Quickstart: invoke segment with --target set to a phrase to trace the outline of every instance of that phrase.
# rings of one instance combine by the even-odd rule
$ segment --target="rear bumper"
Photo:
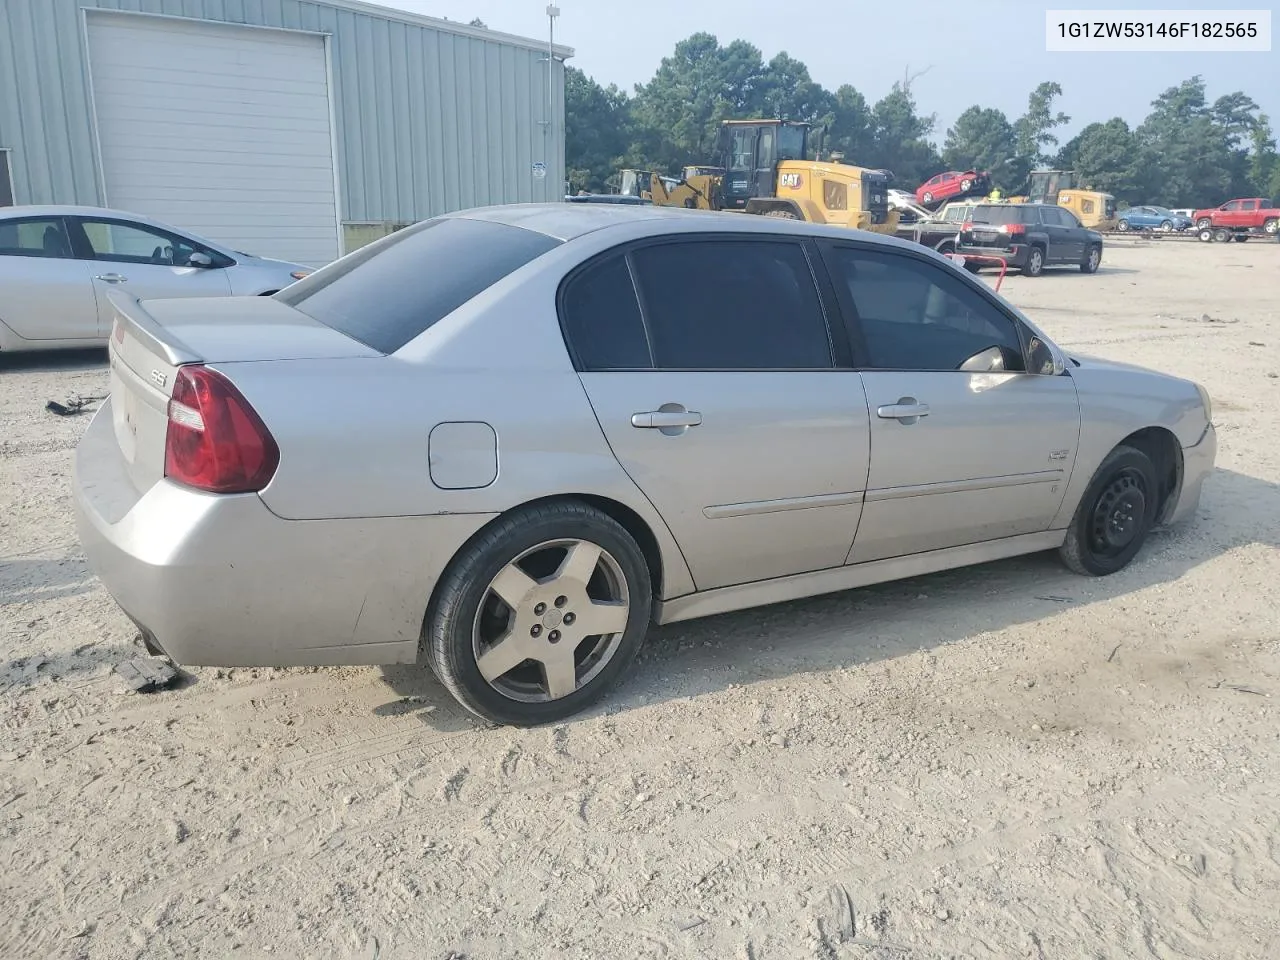
[[[1190,447],[1183,448],[1183,467],[1181,484],[1176,502],[1166,515],[1165,524],[1175,524],[1190,518],[1198,508],[1204,482],[1214,470],[1217,449],[1216,430],[1211,422],[1197,443]]]
[[[1027,253],[1029,246],[1022,244],[1016,244],[1009,248],[1002,248],[986,247],[960,243],[956,249],[956,253],[963,256],[982,257],[997,257],[1005,259],[1009,267],[1020,267],[1025,264]]]
[[[273,666],[406,663],[416,661],[420,632],[432,587],[458,547],[489,519],[489,515],[299,521],[279,519],[255,494],[224,496],[206,494],[163,480],[139,496],[129,481],[112,431],[109,400],[96,415],[76,451],[72,494],[79,537],[93,571],[149,642],[181,664],[215,666]]]

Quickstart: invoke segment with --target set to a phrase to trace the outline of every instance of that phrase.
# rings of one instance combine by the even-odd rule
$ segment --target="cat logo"
[[[801,187],[803,181],[800,173],[783,173],[780,177],[780,186],[784,188],[797,189]]]

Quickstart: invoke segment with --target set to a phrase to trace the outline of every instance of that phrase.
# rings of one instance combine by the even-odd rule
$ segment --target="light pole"
[[[555,102],[554,79],[554,31],[556,18],[560,15],[560,9],[553,1],[545,7],[549,22],[548,55],[547,59],[548,67],[548,91],[546,131],[547,156],[548,166],[553,166],[552,158],[559,153],[555,146],[553,134],[554,128],[554,108]],[[548,178],[549,184],[552,179]]]

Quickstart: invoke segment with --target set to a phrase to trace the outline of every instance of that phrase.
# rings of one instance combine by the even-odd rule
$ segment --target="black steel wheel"
[[[1160,490],[1155,468],[1148,456],[1138,449],[1122,445],[1114,449],[1100,466],[1077,508],[1059,553],[1065,564],[1076,573],[1087,576],[1102,576],[1117,572],[1129,564],[1139,551],[1156,520],[1160,506]]]

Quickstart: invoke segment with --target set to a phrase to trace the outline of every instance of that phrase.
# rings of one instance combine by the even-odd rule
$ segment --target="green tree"
[[[933,115],[923,116],[918,113],[914,97],[903,83],[896,81],[890,92],[873,106],[871,115],[874,138],[871,150],[862,165],[890,169],[899,181],[905,183],[917,183],[936,173],[942,162],[929,138],[936,120]]]
[[[639,138],[633,145],[633,153],[666,171],[676,171],[685,164],[714,160],[721,120],[759,115],[761,84],[765,69],[759,49],[741,40],[722,47],[710,33],[697,33],[677,43],[672,56],[664,58],[653,78],[646,84],[637,86],[632,111],[638,125]]]
[[[1232,134],[1214,116],[1206,101],[1204,80],[1198,75],[1162,92],[1152,103],[1153,110],[1135,132],[1139,155],[1134,177],[1134,190],[1150,202],[1160,202],[1170,206],[1213,206],[1231,197],[1233,182]]]
[[[601,190],[624,161],[631,145],[630,103],[625,94],[615,86],[603,87],[579,69],[566,65],[565,76],[566,146],[566,163],[571,189]]]
[[[805,64],[781,52],[766,65],[753,93],[753,99],[761,117],[804,121],[816,123],[830,120],[834,104],[832,95],[820,85],[812,81]]]
[[[1113,118],[1107,121],[1091,123],[1061,149],[1054,164],[1060,168],[1078,171],[1084,181],[1095,189],[1114,194],[1119,199],[1134,204],[1142,202],[1145,198],[1135,186],[1134,166],[1137,150],[1136,140],[1127,123],[1122,118]]]
[[[1050,149],[1057,146],[1059,140],[1052,130],[1070,122],[1070,116],[1060,111],[1054,112],[1054,103],[1063,92],[1059,82],[1047,81],[1039,84],[1029,95],[1027,111],[1014,123],[1015,155],[1006,172],[1007,177],[1011,182],[1022,183],[1033,169],[1046,165],[1051,162]]]
[[[964,111],[947,131],[942,153],[942,162],[950,169],[962,170],[973,169],[992,172],[995,183],[1003,189],[1014,189],[1021,185],[1007,180],[1007,164],[1016,154],[1016,139],[1013,126],[1002,111],[994,108],[985,108],[974,105]]]
[[[1251,136],[1251,148],[1249,178],[1253,191],[1272,197],[1276,191],[1273,185],[1273,177],[1280,176],[1280,160],[1276,152],[1276,141],[1273,137],[1269,119],[1266,114],[1259,114]]]
[[[851,85],[845,84],[837,89],[831,100],[826,141],[823,146],[824,152],[840,152],[846,162],[856,165],[865,165],[864,159],[872,154],[875,148],[875,123],[872,111],[864,96]]]

